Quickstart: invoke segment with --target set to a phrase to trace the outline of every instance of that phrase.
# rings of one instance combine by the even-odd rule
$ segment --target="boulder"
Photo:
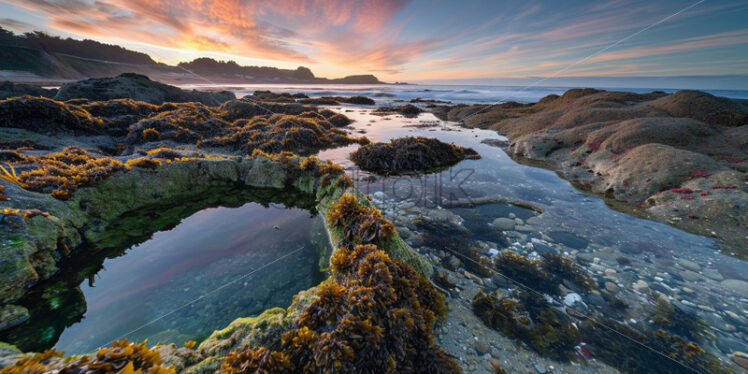
[[[66,84],[61,87],[55,96],[56,100],[86,99],[92,101],[99,101],[128,98],[153,104],[161,104],[165,102],[198,102],[212,106],[217,106],[227,101],[235,99],[235,95],[227,91],[216,92],[192,91],[183,90],[177,87],[150,80],[147,76],[131,73],[125,73],[116,77],[100,78],[95,78]]]

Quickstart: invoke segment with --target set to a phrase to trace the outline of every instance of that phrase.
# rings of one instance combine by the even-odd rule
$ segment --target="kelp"
[[[415,137],[405,137],[392,140],[388,143],[376,143],[364,145],[350,155],[352,161],[362,169],[383,174],[391,174],[428,171],[453,165],[465,159],[479,159],[480,155],[473,149],[442,142],[435,138]]]
[[[124,339],[113,342],[111,347],[100,348],[92,355],[86,355],[79,357],[64,357],[63,353],[52,349],[23,358],[12,365],[0,369],[0,374],[35,374],[47,373],[51,371],[58,371],[64,373],[85,373],[89,372],[104,373],[134,373],[138,372],[146,374],[175,374],[174,367],[163,367],[159,352],[146,347],[146,342],[136,344]]]
[[[28,156],[24,163],[30,163],[37,168],[19,174],[18,179],[23,183],[23,187],[33,191],[51,193],[54,197],[64,200],[69,199],[74,191],[81,187],[95,185],[117,171],[126,168],[122,162],[108,157],[95,157],[82,148],[71,146],[59,152],[38,156]]]
[[[332,278],[318,288],[317,297],[300,315],[299,327],[283,334],[281,351],[271,352],[262,348],[239,351],[227,357],[221,368],[229,372],[242,367],[261,372],[278,372],[282,373],[301,372],[380,373],[404,372],[423,373],[456,373],[461,371],[449,355],[435,344],[431,327],[438,316],[446,314],[443,296],[424,278],[405,264],[390,257],[373,245],[359,245],[351,249],[344,247],[338,249],[331,260]]]

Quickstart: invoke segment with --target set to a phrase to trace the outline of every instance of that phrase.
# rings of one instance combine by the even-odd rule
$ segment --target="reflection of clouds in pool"
[[[174,310],[178,312],[141,330],[131,338],[142,339],[157,336],[161,339],[183,341],[225,326],[236,317],[250,315],[274,306],[286,306],[295,292],[312,286],[320,281],[317,250],[311,243],[311,232],[318,217],[312,219],[308,211],[296,209],[265,208],[258,204],[251,203],[238,208],[212,208],[201,211],[185,219],[171,230],[154,234],[152,239],[130,249],[126,255],[105,261],[105,269],[98,274],[94,289],[82,284],[88,306],[85,319],[65,330],[56,346],[70,353],[91,351],[104,341],[115,339],[141,325]],[[300,246],[303,250],[279,263],[264,268],[241,282],[231,285],[187,308],[178,310],[182,306],[200,296],[205,295],[225,284],[267,264]]]

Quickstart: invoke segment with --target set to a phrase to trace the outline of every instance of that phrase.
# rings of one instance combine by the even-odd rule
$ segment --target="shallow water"
[[[377,101],[379,105],[402,101],[408,101],[418,98],[446,101],[456,104],[492,104],[510,101],[525,103],[536,102],[542,98],[551,94],[560,95],[573,87],[543,86],[538,85],[526,86],[453,85],[427,85],[421,84],[399,85],[328,85],[262,84],[240,85],[227,84],[223,85],[199,84],[197,85],[180,85],[186,89],[196,89],[215,88],[228,89],[236,93],[239,97],[250,94],[257,90],[268,90],[278,93],[304,93],[311,97],[330,96],[349,96],[360,95],[369,97]],[[613,91],[623,91],[641,93],[647,93],[657,90],[669,93],[678,91],[677,89],[659,88],[636,88],[592,87]],[[748,90],[702,90],[714,95],[735,98],[748,99]]]
[[[297,292],[316,285],[326,277],[319,267],[320,251],[329,249],[329,241],[321,218],[305,210],[274,205],[266,207],[256,203],[249,203],[237,208],[220,207],[204,209],[186,218],[171,230],[154,233],[150,239],[127,250],[124,255],[104,261],[102,270],[79,286],[85,301],[85,313],[80,321],[65,328],[54,347],[70,354],[88,353],[115,340],[126,337],[131,340],[182,344],[189,340],[201,341],[215,330],[224,328],[236,318],[254,316],[271,307],[287,307]],[[50,313],[62,313],[55,309]]]
[[[363,192],[373,195],[375,204],[393,221],[419,214],[427,215],[444,208],[457,214],[464,220],[460,224],[469,230],[471,236],[477,243],[488,242],[500,248],[507,247],[531,258],[548,249],[550,243],[588,269],[601,286],[609,280],[623,290],[617,295],[630,305],[629,316],[633,325],[654,302],[645,294],[633,291],[632,285],[638,280],[645,280],[651,289],[664,294],[685,314],[705,320],[709,331],[715,337],[699,343],[707,350],[727,361],[726,353],[748,350],[747,296],[745,288],[736,290],[733,284],[748,280],[748,266],[744,261],[721,254],[712,239],[684,232],[663,223],[637,218],[609,208],[601,198],[581,192],[554,172],[520,164],[512,160],[502,149],[480,142],[487,139],[504,139],[493,131],[466,129],[439,120],[427,113],[413,119],[393,115],[384,117],[372,115],[368,109],[339,107],[340,111],[357,121],[350,128],[355,135],[362,132],[373,141],[383,141],[402,136],[428,136],[476,149],[483,157],[479,160],[466,160],[440,173],[420,176],[378,177],[360,170],[346,157],[357,145],[319,152],[320,159],[329,159],[343,165]],[[473,208],[449,206],[448,201],[495,197],[529,203],[542,209],[544,213],[536,216],[532,211],[511,211],[506,204],[484,205]],[[488,225],[496,218],[510,215],[525,221],[510,235],[502,235]],[[417,250],[420,243],[411,243]],[[629,262],[619,263],[623,257]]]

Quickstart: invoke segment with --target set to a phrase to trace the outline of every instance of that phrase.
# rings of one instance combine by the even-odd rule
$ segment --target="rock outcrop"
[[[387,143],[376,143],[364,145],[350,155],[352,161],[362,169],[383,174],[392,174],[428,171],[453,165],[465,159],[479,159],[480,155],[473,149],[442,142],[435,138],[415,137],[396,138]]]
[[[55,96],[57,92],[57,89],[46,89],[41,87],[4,81],[5,82],[0,82],[0,100],[8,98],[28,95],[33,96],[51,98]]]
[[[551,95],[534,104],[506,103],[492,106],[478,105],[434,108],[434,113],[442,119],[462,121],[466,126],[493,129],[511,138],[506,151],[521,161],[548,161],[576,186],[603,195],[617,201],[613,206],[668,222],[689,231],[718,238],[730,253],[747,259],[748,215],[743,207],[748,203],[748,101],[715,97],[706,93],[694,91],[681,91],[670,95],[660,92],[641,94],[584,89],[573,89],[561,96]]]
[[[161,104],[165,102],[197,102],[211,106],[217,106],[229,100],[235,99],[235,95],[228,91],[215,92],[191,91],[183,90],[177,87],[150,80],[147,76],[131,73],[127,73],[111,78],[95,78],[66,84],[61,87],[54,98],[61,101],[76,99],[86,99],[92,101],[101,101],[127,98],[154,104]]]

